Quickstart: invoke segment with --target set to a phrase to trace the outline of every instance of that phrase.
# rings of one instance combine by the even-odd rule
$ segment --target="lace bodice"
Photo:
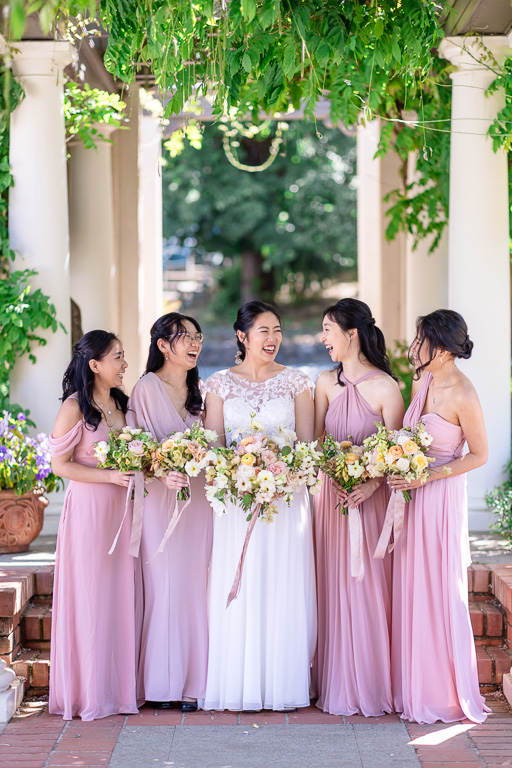
[[[251,414],[255,414],[258,420],[263,423],[265,431],[271,434],[276,433],[280,426],[286,429],[295,430],[295,397],[313,386],[311,379],[300,371],[292,368],[284,368],[276,375],[263,382],[248,382],[228,370],[219,371],[209,377],[205,383],[205,391],[220,397],[223,401],[224,427],[226,434],[226,442],[230,442],[228,435],[234,436],[239,432],[250,432]]]

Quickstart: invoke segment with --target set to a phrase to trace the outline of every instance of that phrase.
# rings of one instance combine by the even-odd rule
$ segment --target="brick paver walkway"
[[[148,768],[152,766],[171,766],[175,768],[336,768],[493,768],[512,765],[512,712],[504,699],[497,697],[487,699],[493,711],[484,725],[477,726],[469,722],[424,726],[402,723],[395,714],[376,718],[329,716],[312,707],[292,713],[274,713],[246,714],[201,712],[183,715],[177,710],[163,712],[144,707],[138,715],[110,717],[87,723],[76,720],[65,722],[59,717],[49,715],[44,703],[26,704],[0,735],[0,768],[90,768]]]

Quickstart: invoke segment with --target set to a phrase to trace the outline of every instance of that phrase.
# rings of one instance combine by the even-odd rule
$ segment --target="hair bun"
[[[470,359],[474,345],[474,344],[467,334],[465,342],[462,344],[461,353],[456,356],[465,359]]]

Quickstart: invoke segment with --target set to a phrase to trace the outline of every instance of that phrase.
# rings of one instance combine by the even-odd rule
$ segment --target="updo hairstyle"
[[[254,325],[258,317],[264,313],[269,312],[276,316],[280,324],[282,323],[281,315],[275,306],[258,300],[254,300],[246,303],[238,309],[236,321],[233,325],[235,333],[240,332],[247,334]],[[240,341],[237,334],[236,338],[238,350],[237,357],[237,362],[242,362],[246,356],[246,351],[244,343]]]
[[[418,379],[425,368],[431,363],[439,349],[445,350],[455,358],[470,359],[474,345],[468,334],[467,324],[459,313],[453,310],[439,309],[427,315],[418,317],[416,324],[416,336],[415,341],[419,341],[418,353],[426,343],[430,359],[415,370],[414,378]],[[409,360],[413,364],[412,350],[413,344],[409,351]]]

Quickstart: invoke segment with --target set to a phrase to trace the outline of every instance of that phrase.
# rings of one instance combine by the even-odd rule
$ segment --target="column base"
[[[21,704],[24,695],[25,683],[23,679],[18,676],[6,691],[0,692],[0,723],[8,723]]]

